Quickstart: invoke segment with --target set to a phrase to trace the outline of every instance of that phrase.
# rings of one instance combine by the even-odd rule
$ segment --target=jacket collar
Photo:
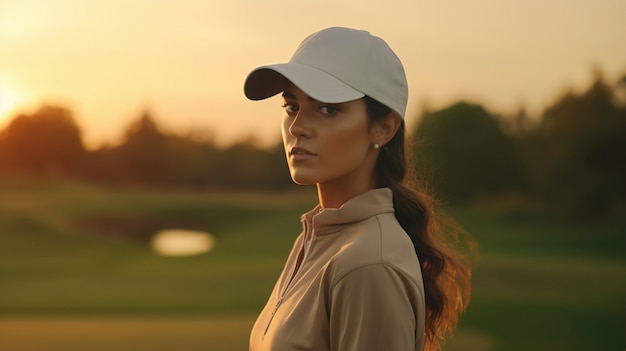
[[[392,191],[388,188],[381,188],[368,191],[355,197],[348,201],[339,208],[333,208],[321,209],[319,205],[312,210],[302,215],[301,220],[306,231],[313,229],[315,235],[320,235],[329,234],[340,230],[343,225],[358,222],[379,214],[394,212]]]

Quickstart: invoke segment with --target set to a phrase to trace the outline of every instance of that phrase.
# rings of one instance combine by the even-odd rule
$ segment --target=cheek
[[[368,125],[365,119],[360,117],[356,118],[348,119],[344,124],[337,128],[336,135],[335,139],[339,141],[339,143],[346,145],[351,145],[362,146],[363,143],[367,143],[369,139],[369,132]]]
[[[325,148],[326,154],[334,165],[335,167],[342,168],[349,167],[355,163],[361,163],[367,154],[369,141],[366,126],[361,124],[349,125],[328,133],[325,139]]]

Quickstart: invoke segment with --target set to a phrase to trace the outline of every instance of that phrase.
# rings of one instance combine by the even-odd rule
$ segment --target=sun
[[[20,109],[24,108],[29,102],[28,95],[18,89],[4,85],[0,85],[0,124],[5,124],[10,119],[14,117],[18,113]]]

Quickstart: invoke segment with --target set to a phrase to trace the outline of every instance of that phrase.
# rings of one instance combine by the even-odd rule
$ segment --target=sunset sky
[[[582,89],[591,81],[593,67],[599,67],[610,81],[626,73],[626,0],[475,0],[376,0],[316,1],[280,0],[0,0],[0,129],[18,112],[31,112],[43,102],[68,107],[74,114],[88,146],[95,147],[104,142],[115,143],[129,123],[147,108],[161,126],[177,131],[213,132],[218,142],[227,143],[252,135],[264,143],[278,141],[281,112],[277,98],[262,102],[248,102],[242,94],[243,81],[250,70],[260,65],[287,61],[300,41],[310,33],[335,25],[365,29],[385,39],[405,63],[410,89],[407,123],[415,123],[422,107],[438,108],[462,98],[484,104],[494,112],[513,113],[523,106],[534,115],[562,94],[566,88]]]

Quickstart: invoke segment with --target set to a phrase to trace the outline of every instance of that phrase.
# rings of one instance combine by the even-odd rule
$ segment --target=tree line
[[[464,205],[479,199],[496,199],[508,196],[520,196],[541,201],[556,212],[588,218],[603,217],[617,212],[623,213],[626,206],[626,76],[610,85],[600,73],[596,73],[594,81],[581,93],[568,92],[546,108],[538,120],[530,119],[522,109],[516,116],[504,116],[491,112],[480,104],[461,101],[441,109],[423,112],[416,127],[410,133],[418,174],[432,184],[435,194],[450,205]],[[33,113],[16,115],[0,133],[0,174],[25,174],[41,177],[53,176],[109,185],[136,185],[175,188],[214,189],[283,190],[294,187],[289,176],[281,143],[268,148],[259,147],[252,140],[242,141],[227,147],[220,147],[209,140],[166,132],[159,127],[149,111],[143,113],[125,129],[121,144],[89,150],[84,147],[81,131],[70,110],[59,106],[42,106]]]
[[[260,148],[251,140],[243,141],[226,148],[221,148],[211,141],[195,137],[165,132],[159,127],[149,110],[144,112],[125,129],[121,144],[113,146],[104,146],[91,151],[84,147],[80,130],[70,110],[57,106],[43,106],[31,114],[22,114],[14,118],[0,134],[0,173],[19,174],[47,177],[61,177],[110,185],[133,185],[178,188],[205,188],[281,189],[288,186],[290,181],[281,144],[271,148]]]

